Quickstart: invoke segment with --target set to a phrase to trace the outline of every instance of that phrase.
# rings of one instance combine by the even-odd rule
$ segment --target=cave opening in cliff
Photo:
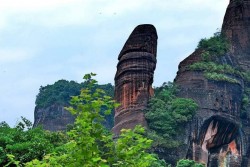
[[[207,164],[208,167],[217,166],[237,166],[239,165],[236,165],[241,163],[241,138],[239,134],[240,129],[238,123],[237,125],[236,121],[232,121],[227,118],[219,116],[213,116],[204,122],[200,132],[198,144],[199,145],[201,150],[200,153],[199,161],[203,162],[203,163]]]

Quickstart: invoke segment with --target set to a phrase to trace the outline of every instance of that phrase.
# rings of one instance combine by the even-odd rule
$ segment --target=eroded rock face
[[[115,100],[121,104],[115,111],[115,119],[113,131],[117,136],[122,128],[132,128],[136,125],[140,124],[146,127],[146,122],[142,111],[146,108],[148,100],[153,94],[152,84],[153,82],[153,76],[156,65],[157,34],[154,26],[152,25],[146,24],[137,26],[133,31],[126,42],[118,57],[119,62],[118,62],[116,75],[115,78]]]
[[[44,108],[40,108],[36,107],[35,109],[34,116],[34,122],[33,127],[41,126],[44,128],[43,129],[51,131],[63,131],[67,130],[68,125],[73,125],[75,121],[75,116],[72,115],[69,111],[65,110],[65,105],[54,104]],[[110,115],[105,115],[104,113],[104,120],[101,124],[109,130],[113,127],[113,123],[114,111],[112,111]],[[101,113],[103,114],[102,110]]]
[[[45,108],[35,108],[35,114],[34,112],[35,117],[34,124],[33,126],[35,127],[39,125],[40,125],[44,128],[43,129],[51,131],[62,131],[66,130],[68,124],[74,124],[75,118],[70,112],[64,109],[64,106],[55,104]]]
[[[225,33],[232,45],[231,46],[231,51],[233,54],[234,59],[235,57],[235,62],[242,68],[245,70],[250,70],[250,0],[230,0],[230,4],[229,4],[225,15],[223,24],[222,28],[222,32]]]
[[[196,62],[202,61],[201,50],[197,50],[179,64],[179,70],[175,79],[175,83],[181,88],[177,96],[181,97],[190,98],[196,101],[199,105],[199,109],[192,122],[187,127],[187,131],[189,131],[189,135],[184,137],[187,145],[186,149],[183,149],[187,156],[186,157],[205,164],[210,167],[221,167],[225,166],[234,167],[245,167],[250,166],[248,161],[250,152],[249,143],[250,130],[249,117],[242,117],[241,113],[243,92],[249,84],[240,76],[229,74],[225,74],[229,77],[238,82],[233,83],[228,81],[219,81],[208,79],[204,76],[204,72],[200,70],[189,70],[188,66]],[[222,29],[222,33],[226,35],[231,45],[229,53],[219,57],[217,63],[222,64],[226,64],[242,70],[247,73],[250,69],[250,0],[231,0],[226,12]]]
[[[218,81],[210,80],[204,77],[204,72],[202,71],[189,70],[189,65],[201,61],[201,51],[197,50],[190,56],[180,63],[178,73],[174,82],[181,88],[178,94],[179,97],[190,98],[196,101],[199,106],[199,109],[193,120],[188,127],[189,131],[189,135],[185,139],[187,146],[183,151],[186,151],[187,158],[193,159],[199,162],[204,163],[211,167],[224,166],[221,164],[228,164],[232,166],[231,162],[235,164],[235,160],[229,159],[237,157],[237,164],[241,165],[242,157],[242,139],[239,135],[240,127],[240,117],[241,99],[243,92],[243,82],[241,78],[237,76],[229,76],[238,81],[237,83],[232,83],[224,81]],[[224,63],[231,65],[230,55],[226,55],[221,57]],[[231,143],[236,145],[234,153],[231,149]]]

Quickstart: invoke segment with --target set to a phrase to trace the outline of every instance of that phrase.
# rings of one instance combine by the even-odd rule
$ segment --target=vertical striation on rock
[[[157,34],[156,30],[154,26],[149,24],[144,24],[136,27],[131,34],[125,44],[118,57],[119,62],[118,62],[116,75],[115,76],[115,99],[120,105],[115,111],[115,119],[113,131],[115,135],[119,135],[121,129],[126,128],[132,128],[136,125],[140,124],[146,127],[146,122],[142,111],[146,108],[149,97],[153,96],[153,91],[152,87],[154,71],[156,67]]]
[[[219,164],[226,162],[227,160],[226,154],[230,152],[230,155],[236,156],[238,160],[237,163],[241,165],[241,156],[238,152],[242,152],[242,138],[239,134],[240,128],[240,115],[241,99],[243,92],[243,83],[241,78],[237,76],[229,76],[238,81],[237,83],[232,83],[225,81],[217,81],[205,78],[203,70],[189,70],[189,65],[201,61],[201,50],[197,50],[183,61],[179,64],[179,70],[175,79],[175,82],[179,87],[178,97],[190,98],[196,101],[199,106],[199,108],[193,120],[188,127],[189,134],[185,140],[190,147],[182,150],[186,152],[187,157],[208,165],[208,166],[215,167],[220,166]],[[237,154],[231,153],[229,146],[231,142],[237,143],[237,150]],[[230,60],[229,55],[225,55],[220,57],[222,61]],[[232,62],[223,62],[229,64]]]
[[[222,32],[224,33],[231,43],[231,51],[233,55],[234,59],[239,66],[245,70],[250,70],[250,0],[230,0],[230,2],[226,11],[222,28]]]
[[[64,131],[67,129],[67,125],[73,125],[75,120],[75,116],[72,115],[69,111],[65,110],[64,106],[62,105],[54,104],[44,108],[40,108],[36,107],[35,109],[34,116],[35,117],[33,126],[35,127],[39,126],[39,125],[43,127],[43,129],[51,131]]]
[[[222,28],[222,31],[229,40],[231,44],[231,51],[232,59],[235,63],[237,67],[243,70],[246,74],[250,75],[250,0],[231,0],[226,11]],[[242,166],[250,166],[249,157],[250,159],[250,137],[249,139],[250,133],[250,106],[248,103],[245,111],[241,113],[241,126],[242,132],[240,133],[243,137],[244,145],[242,145],[243,151],[239,154],[243,154],[242,161]],[[250,83],[249,79],[244,78],[244,91],[247,92],[250,87]],[[249,100],[250,94],[245,94]]]
[[[53,83],[55,84],[40,87],[39,92],[36,98],[36,105],[34,115],[34,122],[33,127],[42,126],[44,130],[55,131],[62,131],[66,130],[69,124],[73,125],[75,121],[75,116],[64,108],[70,106],[70,100],[72,96],[76,96],[80,94],[80,90],[86,87],[85,82],[81,83],[78,83],[74,81],[60,80]],[[104,115],[104,119],[103,124],[107,129],[111,129],[113,126],[113,115],[114,111],[112,111],[111,115],[105,115],[103,109],[100,113]],[[114,87],[110,84],[103,85],[95,85],[95,89],[102,89],[106,92],[108,96],[113,97],[114,91]]]
[[[249,118],[242,118],[242,97],[247,84],[242,75],[225,73],[225,76],[236,82],[231,82],[224,80],[215,80],[206,78],[203,70],[190,70],[189,66],[194,63],[202,61],[202,50],[197,50],[179,64],[179,70],[175,79],[175,83],[179,86],[180,90],[177,95],[180,97],[190,98],[196,101],[199,106],[199,108],[192,122],[188,125],[187,130],[189,133],[185,140],[188,146],[182,151],[186,152],[187,158],[193,159],[199,162],[205,163],[209,167],[220,167],[224,166],[235,167],[245,167],[250,166],[248,160],[250,156],[249,138],[250,134],[250,125],[243,122],[249,122]],[[217,56],[216,63],[223,65],[229,65],[244,72],[248,72],[250,68],[250,0],[231,0],[226,11],[222,28],[222,34],[229,40],[230,46],[230,51],[223,55]]]

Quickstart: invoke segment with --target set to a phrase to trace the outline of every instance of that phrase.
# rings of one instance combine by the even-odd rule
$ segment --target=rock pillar
[[[115,135],[119,135],[121,129],[126,128],[124,129],[132,128],[139,124],[146,126],[146,122],[142,111],[147,107],[147,103],[149,99],[153,94],[153,90],[152,87],[154,71],[156,66],[157,35],[156,29],[153,25],[145,24],[136,27],[131,34],[125,44],[118,57],[119,62],[118,62],[116,75],[115,76],[115,99],[120,105],[115,111],[115,119],[113,131]]]

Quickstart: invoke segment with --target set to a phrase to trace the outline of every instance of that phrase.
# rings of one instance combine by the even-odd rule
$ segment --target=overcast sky
[[[156,27],[158,35],[158,41],[157,64],[153,86],[160,86],[163,82],[172,81],[176,74],[179,62],[189,55],[196,48],[198,41],[202,38],[212,36],[221,26],[226,8],[230,0],[35,0],[0,0],[0,76],[1,80],[0,84],[0,122],[5,121],[12,126],[15,125],[20,116],[24,116],[32,121],[34,116],[35,99],[40,86],[45,86],[51,84],[60,79],[72,80],[82,82],[83,75],[90,72],[98,73],[96,79],[101,83],[113,83],[116,70],[117,57],[125,42],[132,31],[138,24],[152,24]]]

